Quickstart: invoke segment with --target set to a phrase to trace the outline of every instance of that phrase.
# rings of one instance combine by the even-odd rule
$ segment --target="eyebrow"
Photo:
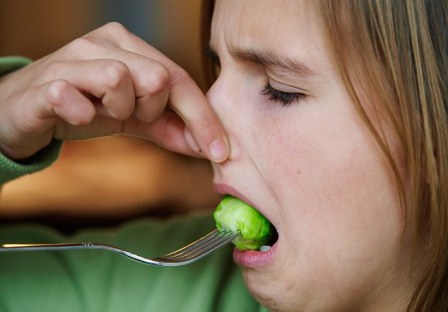
[[[251,49],[239,49],[233,48],[228,51],[232,56],[240,60],[262,65],[267,66],[276,66],[292,70],[302,75],[312,75],[316,73],[313,71],[300,60],[280,55],[276,53],[271,51],[267,51]]]

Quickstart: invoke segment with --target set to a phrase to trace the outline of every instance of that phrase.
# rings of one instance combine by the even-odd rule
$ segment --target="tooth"
[[[262,252],[266,252],[270,250],[271,248],[271,246],[264,245],[262,246],[258,249]]]

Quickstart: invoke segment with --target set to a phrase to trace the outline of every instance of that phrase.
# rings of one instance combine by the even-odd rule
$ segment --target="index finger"
[[[182,69],[179,67],[170,69],[176,74],[171,75],[170,88],[170,107],[182,118],[190,132],[195,142],[200,148],[203,153],[211,160],[215,162],[223,162],[229,157],[229,144],[224,129],[216,115],[209,104],[205,96],[198,86],[194,82],[190,76]]]

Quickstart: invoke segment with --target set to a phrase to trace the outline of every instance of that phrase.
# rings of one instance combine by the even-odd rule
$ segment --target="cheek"
[[[348,289],[350,293],[355,293],[361,289],[368,289],[381,278],[380,272],[386,272],[397,259],[401,250],[401,236],[403,225],[394,183],[377,147],[367,131],[352,131],[363,127],[348,123],[336,125],[327,120],[327,128],[317,128],[303,122],[299,131],[288,127],[266,133],[257,162],[271,193],[278,203],[275,214],[276,221],[283,238],[281,267],[290,267],[290,273],[282,278],[288,282],[290,277],[300,277],[309,290],[319,293],[329,292],[336,296],[344,289]],[[332,131],[333,125],[340,131]],[[276,135],[283,132],[290,135]],[[333,281],[334,287],[327,283]]]
[[[264,124],[265,131],[260,143],[263,147],[256,156],[258,165],[271,192],[279,204],[279,217],[292,240],[315,242],[317,247],[328,243],[328,250],[333,250],[335,237],[340,240],[339,248],[353,249],[353,245],[359,246],[359,250],[367,249],[376,244],[380,246],[390,238],[398,237],[401,232],[402,224],[398,198],[392,176],[376,144],[363,124],[355,118],[338,120],[333,115],[320,112],[310,116],[308,120],[300,120],[300,126],[288,121]]]

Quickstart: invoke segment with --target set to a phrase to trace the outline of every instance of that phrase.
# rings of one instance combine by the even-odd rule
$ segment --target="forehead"
[[[222,44],[231,49],[258,49],[277,53],[292,58],[299,58],[315,69],[321,67],[327,58],[323,37],[318,23],[312,1],[288,0],[216,0],[212,24],[211,45],[215,48]]]

